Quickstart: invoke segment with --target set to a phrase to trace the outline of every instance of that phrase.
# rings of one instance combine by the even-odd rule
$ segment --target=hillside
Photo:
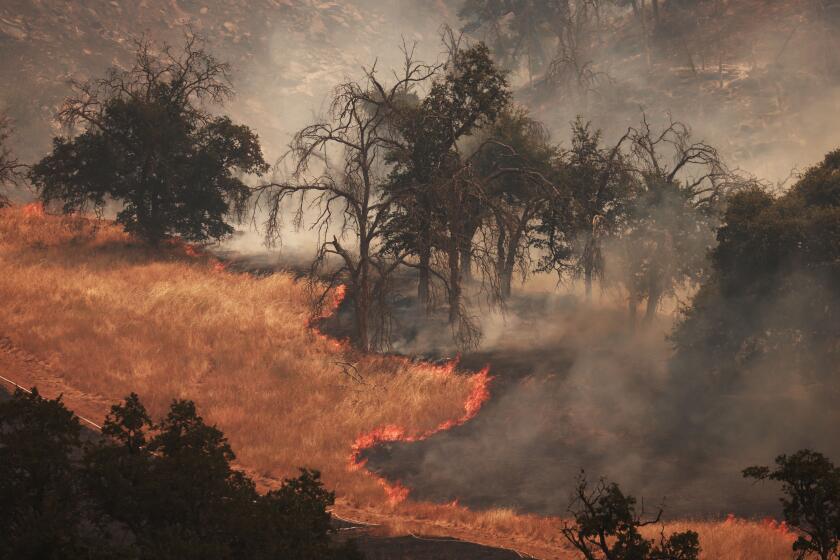
[[[281,155],[290,134],[322,109],[326,94],[338,81],[375,62],[382,73],[401,63],[401,42],[418,43],[418,55],[429,60],[440,56],[439,31],[443,23],[458,28],[465,22],[457,17],[462,0],[377,1],[263,0],[248,3],[241,0],[144,0],[138,3],[113,0],[75,2],[11,0],[0,5],[0,108],[12,116],[19,134],[15,149],[26,162],[42,156],[57,130],[52,118],[69,90],[66,82],[99,76],[107,66],[129,63],[134,39],[145,34],[154,40],[177,44],[188,27],[206,36],[214,54],[231,63],[238,95],[226,112],[259,131],[270,160]],[[669,115],[694,127],[697,136],[712,141],[732,163],[771,181],[785,179],[793,166],[801,167],[827,151],[837,139],[831,116],[837,112],[837,67],[829,53],[836,51],[837,3],[833,2],[755,0],[689,3],[663,2],[659,21],[646,44],[638,21],[629,10],[608,11],[612,17],[581,55],[600,78],[595,90],[581,100],[565,86],[542,83],[539,72],[531,89],[521,67],[511,78],[521,87],[518,95],[561,141],[568,136],[568,122],[580,113],[613,135],[620,134],[627,125],[637,123],[641,110],[657,120]],[[544,47],[551,57],[558,46],[549,40]],[[490,39],[476,30],[473,39]]]
[[[275,158],[287,140],[286,135],[302,125],[337,80],[378,58],[395,62],[405,26],[394,22],[431,12],[432,18],[413,18],[424,23],[408,36],[411,41],[433,37],[448,12],[443,2],[424,0],[400,7],[367,0],[332,2],[316,0],[207,0],[145,0],[141,1],[91,0],[70,3],[53,0],[13,0],[0,4],[0,110],[6,109],[14,119],[21,140],[17,152],[27,160],[39,157],[49,147],[49,137],[58,131],[51,121],[68,91],[69,79],[84,80],[100,75],[108,66],[130,64],[134,50],[134,40],[144,35],[159,43],[179,44],[188,28],[206,37],[215,55],[231,64],[238,97],[229,109],[234,117],[256,127],[262,138],[275,146],[268,152]],[[394,55],[382,57],[384,46]]]
[[[337,491],[337,516],[377,524],[379,533],[444,535],[493,546],[512,548],[543,558],[573,558],[558,532],[563,520],[517,514],[509,509],[473,512],[456,504],[438,505],[412,502],[407,490],[384,483],[353,462],[355,449],[399,435],[414,438],[468,419],[486,396],[486,376],[453,372],[451,367],[410,363],[401,358],[359,354],[309,328],[310,310],[305,286],[282,273],[260,278],[225,271],[220,262],[178,245],[156,253],[140,245],[112,225],[82,218],[45,216],[36,205],[0,210],[0,320],[0,374],[24,386],[37,384],[48,398],[62,393],[68,406],[88,419],[101,420],[110,405],[131,391],[137,392],[156,416],[175,398],[194,398],[202,415],[223,430],[237,451],[237,462],[267,488],[302,465],[323,470],[326,484]],[[667,531],[690,527],[700,532],[706,558],[775,559],[789,556],[789,533],[773,524],[732,520],[721,522],[668,523]]]

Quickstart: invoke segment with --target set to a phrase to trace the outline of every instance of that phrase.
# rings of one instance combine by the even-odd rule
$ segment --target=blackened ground
[[[777,487],[753,484],[741,478],[740,470],[753,464],[768,464],[777,453],[800,447],[807,421],[789,422],[777,393],[708,395],[673,379],[666,366],[672,351],[666,338],[670,322],[666,319],[650,328],[630,330],[625,312],[613,308],[583,305],[573,297],[543,293],[519,295],[510,303],[505,314],[478,306],[476,313],[484,331],[481,346],[460,356],[460,369],[472,372],[490,364],[492,397],[473,421],[419,442],[385,444],[364,452],[371,470],[410,489],[412,498],[442,503],[455,501],[472,508],[507,508],[548,515],[565,514],[575,481],[582,468],[592,480],[604,476],[645,502],[648,512],[663,504],[668,517],[717,517],[732,513],[743,516],[778,515]],[[459,354],[442,314],[426,316],[410,297],[414,280],[408,275],[399,282],[406,287],[394,306],[393,351],[427,360],[450,359]],[[333,317],[318,324],[319,330],[338,338],[352,337],[352,292]],[[281,265],[279,260],[250,256],[230,259],[239,270],[265,274],[277,269],[302,271],[301,265]],[[829,430],[832,419],[816,415],[814,430]]]

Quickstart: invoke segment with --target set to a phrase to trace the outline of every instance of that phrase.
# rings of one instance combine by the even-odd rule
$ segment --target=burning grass
[[[238,462],[266,486],[304,466],[322,470],[326,483],[337,490],[339,515],[381,524],[391,532],[454,536],[485,544],[513,548],[544,558],[574,558],[559,536],[560,520],[519,514],[510,510],[471,511],[456,504],[436,505],[412,502],[407,488],[381,480],[362,467],[361,450],[382,441],[417,440],[471,419],[489,396],[487,370],[469,375],[455,372],[455,363],[437,367],[390,356],[362,356],[309,328],[310,312],[305,288],[283,273],[264,278],[230,273],[217,261],[189,247],[175,245],[153,250],[135,242],[111,223],[45,215],[38,206],[0,209],[0,337],[36,358],[65,383],[101,403],[116,400],[135,390],[155,415],[161,415],[172,398],[194,398],[203,417],[223,429],[238,454]],[[789,532],[768,524],[733,521],[669,524],[667,531],[691,528],[700,532],[706,558],[790,558]],[[23,383],[28,383],[27,370],[0,372]]]
[[[76,217],[44,216],[30,207],[0,211],[0,335],[10,338],[12,344],[47,362],[55,373],[78,390],[114,401],[135,390],[155,415],[162,413],[172,398],[194,398],[204,416],[224,429],[238,455],[239,462],[260,477],[277,478],[294,474],[298,465],[321,469],[328,484],[354,505],[380,504],[384,493],[375,479],[348,469],[347,458],[355,439],[384,425],[404,425],[409,432],[425,433],[464,413],[464,403],[471,393],[474,380],[468,375],[442,375],[438,368],[395,358],[355,355],[349,348],[308,329],[309,309],[305,288],[283,273],[264,278],[224,272],[213,258],[189,255],[179,246],[154,251],[134,242],[117,227]],[[351,378],[340,363],[351,363],[357,370]],[[26,375],[22,372],[7,372],[14,380]]]

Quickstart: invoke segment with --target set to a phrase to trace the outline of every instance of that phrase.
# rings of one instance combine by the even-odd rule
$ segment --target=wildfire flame
[[[780,522],[770,517],[766,517],[761,521],[761,525],[770,531],[778,534],[786,540],[792,542],[797,539],[797,533],[784,521]],[[734,514],[729,513],[724,521],[724,525],[730,526],[749,523],[747,520],[737,518]]]
[[[458,418],[443,422],[435,428],[419,434],[410,434],[403,427],[395,425],[388,425],[358,436],[352,446],[347,468],[351,471],[356,471],[362,469],[366,466],[367,460],[360,457],[363,451],[381,443],[398,441],[405,442],[414,442],[423,440],[435,434],[463,424],[473,418],[479,411],[481,407],[490,397],[489,384],[492,378],[489,374],[489,365],[471,376],[472,388],[464,404],[464,414]],[[399,481],[392,483],[366,470],[368,476],[375,476],[378,483],[382,486],[391,505],[396,505],[407,499],[409,492]],[[454,375],[457,359],[433,369],[436,373],[444,375]],[[456,499],[452,505],[458,504]]]
[[[473,387],[464,403],[464,412],[460,417],[443,422],[433,429],[421,433],[411,434],[403,427],[395,425],[387,425],[358,436],[352,445],[347,467],[350,472],[364,469],[368,460],[360,458],[363,451],[381,443],[398,441],[411,442],[423,440],[435,434],[463,424],[471,420],[490,397],[489,384],[492,379],[488,366],[469,377]],[[347,295],[346,285],[339,285],[334,289],[329,298],[322,306],[321,312],[311,318],[309,326],[314,336],[336,352],[344,351],[350,345],[348,340],[337,340],[320,332],[316,326],[316,322],[334,314]],[[366,470],[366,475],[376,478],[377,483],[383,488],[389,504],[396,505],[406,500],[410,491],[398,481],[393,483]],[[459,357],[441,364],[425,364],[429,371],[436,375],[447,377],[455,375]],[[456,499],[449,506],[459,507]],[[406,364],[413,363],[410,359],[405,358]]]
[[[331,316],[336,312],[346,296],[347,292],[347,287],[343,283],[334,288],[328,299],[323,302],[320,312],[312,316],[309,321],[308,325],[314,337],[320,341],[331,350],[336,353],[341,352],[347,349],[349,345],[349,341],[336,339],[324,334],[317,328],[316,323]]]
[[[22,209],[23,216],[27,218],[40,218],[45,216],[45,211],[42,203],[38,202],[33,202],[23,206]]]

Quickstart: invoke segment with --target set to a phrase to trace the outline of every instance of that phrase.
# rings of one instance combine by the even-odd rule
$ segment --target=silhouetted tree
[[[711,273],[705,280],[673,337],[678,349],[677,360],[683,364],[701,363],[712,377],[726,379],[763,364],[786,363],[792,373],[806,374],[815,380],[824,379],[822,372],[830,371],[838,356],[836,341],[840,335],[840,322],[837,318],[840,307],[840,252],[838,243],[840,222],[840,150],[828,153],[822,162],[808,170],[785,195],[774,196],[758,186],[745,189],[729,197],[722,225],[717,232],[717,245],[711,252]]]
[[[776,465],[774,469],[764,466],[749,467],[743,471],[744,477],[759,480],[774,480],[782,483],[782,490],[785,496],[781,498],[785,522],[802,532],[792,546],[798,560],[812,555],[816,555],[822,560],[840,557],[838,546],[840,542],[840,470],[827,458],[820,453],[805,449],[790,456],[780,454],[775,461]]]
[[[643,114],[641,125],[629,129],[629,161],[636,176],[636,195],[630,209],[627,226],[622,233],[625,253],[624,274],[629,296],[631,318],[635,317],[636,303],[646,299],[645,321],[652,320],[663,297],[674,293],[677,287],[684,284],[696,285],[707,270],[706,249],[712,244],[714,228],[718,225],[726,196],[753,183],[726,167],[716,149],[707,143],[693,141],[690,129],[684,124],[672,121],[655,131]]]
[[[5,114],[0,114],[0,189],[5,189],[9,186],[17,183],[22,178],[25,167],[14,155],[10,145],[10,140],[12,133],[12,127],[9,119]],[[8,197],[0,190],[0,207],[8,205],[9,201]]]
[[[46,400],[34,388],[31,394],[17,390],[10,400],[0,403],[0,558],[14,560],[123,558],[168,559],[299,558],[305,560],[360,560],[359,554],[351,543],[335,546],[328,508],[333,504],[334,494],[324,489],[317,471],[302,470],[299,477],[285,480],[281,487],[264,495],[258,494],[252,481],[245,474],[230,467],[234,454],[221,431],[204,423],[191,401],[174,401],[165,419],[155,426],[135,393],[113,407],[102,428],[102,437],[82,446],[80,440],[81,427],[76,417],[58,399]]]
[[[192,241],[221,238],[233,232],[225,218],[232,214],[241,214],[251,193],[239,175],[267,171],[257,137],[247,126],[234,124],[228,117],[211,115],[206,105],[222,103],[232,95],[228,67],[207,52],[201,39],[189,33],[180,53],[167,46],[157,55],[148,41],[138,41],[135,63],[131,70],[110,69],[104,78],[85,84],[73,83],[78,95],[67,99],[58,119],[72,131],[77,124],[83,129],[79,135],[54,138],[52,153],[33,166],[31,177],[44,203],[59,202],[64,212],[78,211],[90,206],[100,210],[109,199],[124,204],[116,219],[128,230],[153,243],[175,234]]]
[[[605,241],[618,233],[626,222],[629,208],[637,191],[623,149],[629,134],[624,135],[610,148],[602,146],[602,133],[578,118],[572,125],[571,147],[556,164],[556,180],[558,188],[542,210],[533,243],[545,253],[537,268],[543,272],[553,270],[561,275],[570,274],[584,279],[586,297],[590,298],[593,280],[604,275],[605,262],[602,248]]]
[[[666,538],[662,531],[658,542],[644,538],[638,530],[642,527],[660,523],[662,510],[653,519],[643,520],[644,512],[637,514],[635,507],[636,501],[632,496],[625,495],[615,483],[608,483],[601,480],[591,488],[583,472],[579,478],[569,510],[575,522],[566,522],[562,531],[563,537],[588,560],[697,560],[701,551],[698,534],[692,531],[671,534]]]
[[[528,111],[520,107],[511,107],[503,112],[495,122],[484,127],[476,136],[481,144],[471,159],[476,178],[482,184],[485,195],[484,210],[480,216],[487,232],[485,246],[478,249],[483,253],[492,256],[492,279],[498,283],[498,295],[504,300],[510,297],[514,270],[518,267],[525,275],[530,269],[529,247],[532,235],[537,224],[537,217],[556,192],[553,170],[558,153],[557,148],[551,144],[549,134],[543,125],[529,116]],[[462,265],[469,256],[462,255]]]
[[[459,144],[485,124],[493,122],[506,107],[511,96],[504,73],[493,62],[486,46],[481,43],[463,48],[456,36],[450,34],[446,37],[450,55],[441,75],[433,76],[429,93],[400,122],[402,144],[393,147],[389,156],[395,164],[388,190],[395,195],[396,208],[389,225],[391,239],[402,245],[407,253],[417,258],[420,277],[418,295],[424,304],[428,299],[432,270],[432,255],[436,249],[445,256],[446,271],[439,276],[445,280],[448,298],[450,323],[458,332],[465,317],[462,308],[462,273],[468,266],[462,266],[461,257],[469,255],[471,243],[480,224],[484,209],[482,185],[473,172],[469,156],[462,153]]]
[[[26,559],[94,558],[106,555],[106,542],[86,530],[86,522],[91,520],[90,513],[86,510],[77,468],[73,455],[78,453],[81,428],[77,418],[63,406],[60,397],[52,400],[44,399],[34,387],[30,394],[18,388],[9,399],[0,403],[0,559]]]
[[[293,171],[289,180],[272,182],[260,188],[259,197],[265,200],[269,210],[266,226],[269,242],[278,237],[282,227],[282,207],[297,196],[298,205],[294,221],[296,227],[302,226],[304,204],[315,206],[318,212],[310,227],[318,231],[318,253],[312,267],[313,273],[320,272],[327,257],[336,256],[341,263],[338,269],[330,272],[332,284],[340,280],[348,285],[354,306],[356,340],[365,351],[383,340],[385,312],[382,305],[390,275],[404,261],[404,250],[387,245],[382,235],[394,210],[395,199],[403,194],[386,189],[389,164],[387,154],[399,143],[396,127],[397,109],[418,84],[424,83],[434,75],[438,68],[414,61],[409,51],[405,49],[405,65],[391,86],[381,82],[374,67],[366,71],[363,81],[349,81],[336,86],[327,116],[300,130],[294,137],[289,154],[292,161]]]

